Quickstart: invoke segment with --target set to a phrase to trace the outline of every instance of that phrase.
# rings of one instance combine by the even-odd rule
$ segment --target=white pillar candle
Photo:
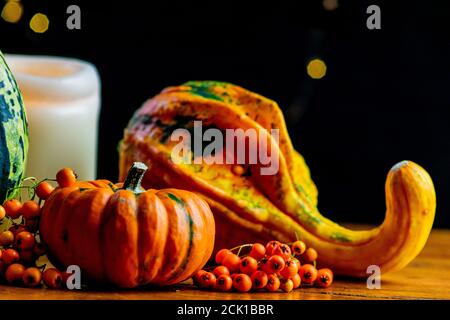
[[[95,179],[96,175],[98,121],[100,106],[100,80],[96,69],[92,64],[79,60],[59,57],[12,55],[6,55],[6,60],[10,67],[22,92],[29,124],[29,151],[26,172],[26,176],[32,176],[39,179],[55,177],[57,171],[64,167],[70,167],[78,174],[79,179],[86,180]]]

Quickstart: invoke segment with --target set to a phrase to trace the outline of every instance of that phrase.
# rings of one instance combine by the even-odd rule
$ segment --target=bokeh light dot
[[[309,62],[307,66],[307,72],[310,77],[314,79],[320,79],[324,77],[326,73],[327,67],[324,61],[320,59],[317,58],[310,61]]]
[[[47,31],[49,26],[49,21],[48,17],[44,14],[40,13],[36,13],[32,18],[30,21],[30,27],[34,32],[39,33],[43,33]]]
[[[330,11],[337,9],[339,5],[338,0],[323,0],[322,4],[323,4],[324,9]]]
[[[2,13],[1,11],[1,16],[6,22],[13,23],[17,23],[21,18],[23,13],[23,9],[22,5],[18,2],[14,1],[8,1],[3,8]]]

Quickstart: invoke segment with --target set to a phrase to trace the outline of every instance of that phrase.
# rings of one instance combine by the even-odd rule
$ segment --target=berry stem
[[[228,250],[232,251],[246,247],[250,247],[254,244],[244,244],[242,245],[241,245],[234,247]]]
[[[244,245],[237,246],[233,248],[229,249],[229,250],[233,252],[234,251],[238,249],[237,256],[241,257],[240,254],[242,250],[242,249],[246,248],[251,247],[254,245],[252,244],[242,244]]]

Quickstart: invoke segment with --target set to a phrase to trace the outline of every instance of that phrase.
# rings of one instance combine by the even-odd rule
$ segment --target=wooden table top
[[[212,299],[255,300],[281,299],[286,300],[331,299],[444,299],[450,299],[450,230],[433,230],[424,249],[418,257],[403,270],[382,276],[381,289],[367,289],[365,281],[360,281],[336,278],[331,287],[325,289],[315,288],[304,288],[298,289],[288,294],[284,293],[268,293],[264,292],[252,293],[222,293],[197,290],[189,281],[185,283],[165,289],[120,290],[112,292],[108,291],[84,291],[55,290],[40,288],[35,289],[7,286],[0,286],[0,299],[5,300],[15,299],[20,300],[95,300],[99,299],[166,300],[208,300]]]

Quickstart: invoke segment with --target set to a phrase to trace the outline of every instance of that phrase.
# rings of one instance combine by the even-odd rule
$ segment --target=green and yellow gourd
[[[25,169],[26,158],[28,149],[28,127],[25,109],[23,103],[21,93],[13,76],[0,50],[0,147],[0,204],[6,200],[15,197],[19,190],[16,188],[21,182]]]
[[[357,277],[366,277],[369,265],[378,265],[383,273],[401,269],[417,256],[425,244],[433,224],[436,205],[435,191],[432,180],[425,170],[411,161],[400,162],[389,171],[385,187],[387,209],[384,222],[379,226],[369,230],[358,231],[343,227],[321,215],[317,208],[317,191],[304,160],[300,154],[294,150],[281,111],[276,102],[232,84],[200,81],[167,88],[144,104],[135,114],[129,123],[120,146],[120,175],[123,180],[130,165],[135,161],[147,163],[150,168],[142,183],[144,187],[174,187],[188,189],[202,195],[207,201],[214,213],[216,224],[216,248],[231,247],[237,244],[277,239],[284,242],[294,241],[298,237],[319,252],[319,264],[327,266],[339,274]],[[239,171],[231,164],[185,164],[172,162],[171,153],[177,142],[168,138],[176,128],[193,129],[193,120],[201,120],[204,128],[256,130],[264,131],[270,136],[270,129],[279,129],[279,142],[269,139],[271,155],[279,155],[279,171],[273,175],[261,175],[259,164],[247,164]]]

